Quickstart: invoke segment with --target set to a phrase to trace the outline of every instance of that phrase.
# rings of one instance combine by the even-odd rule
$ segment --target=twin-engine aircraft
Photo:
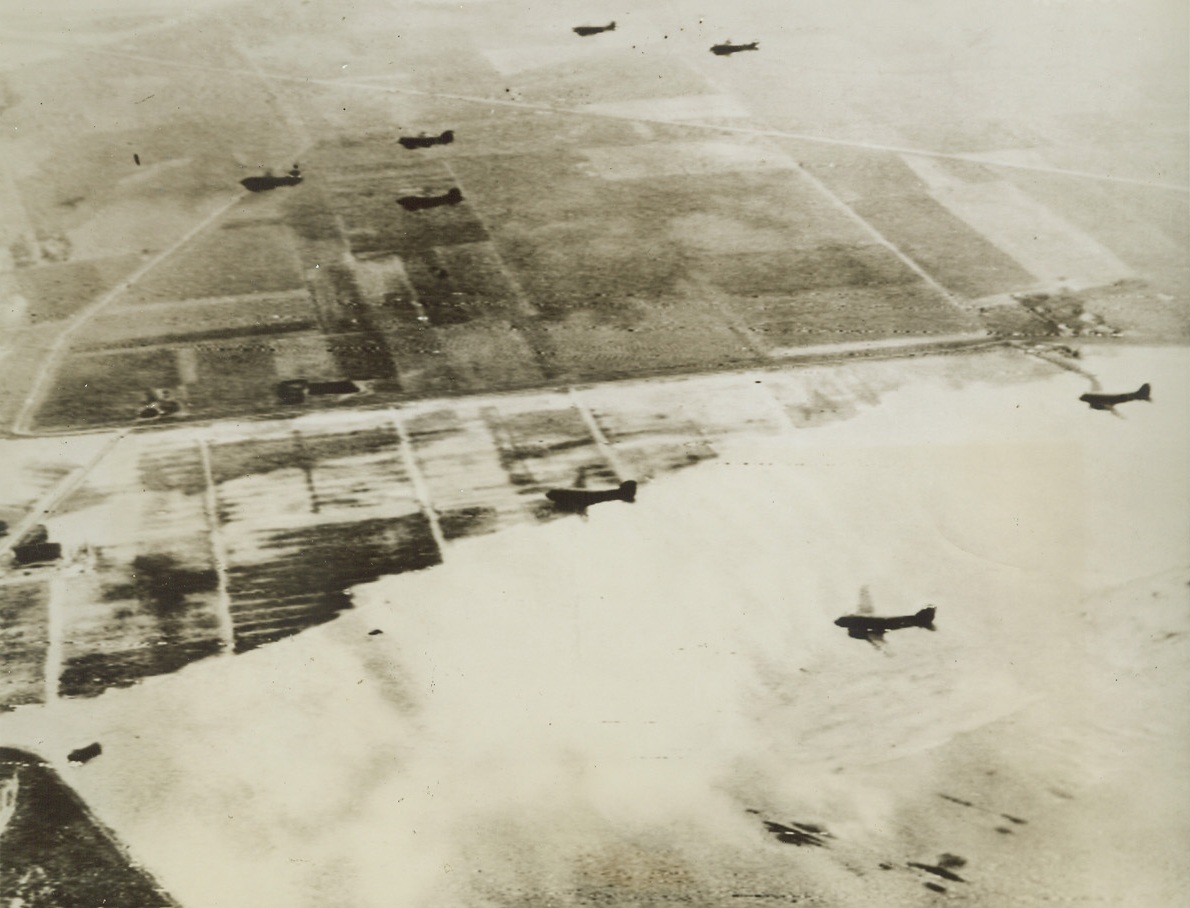
[[[855,614],[840,617],[834,623],[838,626],[846,628],[850,637],[865,640],[878,648],[884,641],[884,635],[887,631],[915,627],[919,627],[932,631],[936,630],[933,621],[937,608],[930,606],[922,609],[913,615],[904,616],[882,617],[874,616],[869,588],[865,585],[860,592],[860,600]]]
[[[1108,411],[1114,414],[1116,405],[1132,401],[1151,401],[1151,384],[1145,383],[1140,388],[1133,392],[1110,394],[1091,392],[1086,393],[1080,396],[1079,400],[1088,404],[1092,409]]]

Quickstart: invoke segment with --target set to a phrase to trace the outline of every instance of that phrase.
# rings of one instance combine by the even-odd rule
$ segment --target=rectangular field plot
[[[861,200],[854,205],[857,212],[936,280],[954,293],[971,299],[1019,290],[1035,284],[1035,278],[1011,257],[927,194],[921,193]]]
[[[195,345],[196,380],[186,388],[192,411],[197,415],[214,415],[226,412],[249,412],[270,410],[277,406],[276,387],[279,380],[276,370],[271,342],[263,338],[259,340],[241,340]]]
[[[355,585],[372,581],[381,576],[426,568],[441,562],[441,555],[431,533],[428,519],[420,513],[394,518],[306,526],[270,532],[261,538],[259,551],[268,558],[252,564],[235,563],[228,572],[237,651],[243,651],[329,620],[351,603],[345,591]]]
[[[984,236],[1044,285],[1064,283],[1078,287],[1098,286],[1134,276],[1132,270],[1091,236],[1007,180],[967,180],[932,159],[907,157],[906,161],[928,186],[932,195],[950,212]]]
[[[498,318],[515,316],[519,309],[519,290],[510,279],[493,244],[485,242],[432,248],[410,253],[404,259],[405,271],[416,295],[416,299],[432,325],[452,325],[478,318]]]
[[[607,313],[579,312],[562,321],[543,324],[542,329],[550,344],[549,362],[558,374],[574,380],[587,380],[691,369],[714,369],[757,362],[764,359],[765,352],[756,340],[737,330],[720,310],[710,305],[685,298],[660,304],[623,307],[611,318]]]
[[[131,547],[97,548],[97,572],[63,579],[67,605],[60,690],[62,696],[96,696],[111,687],[127,686],[144,677],[170,673],[195,660],[219,653],[222,647],[216,573],[210,563],[209,552],[194,546],[185,554],[179,545],[156,551]]]
[[[48,645],[48,592],[46,584],[42,580],[24,583],[6,583],[0,586],[0,711],[23,705],[43,702],[45,694],[45,662]]]
[[[303,286],[302,272],[289,232],[283,226],[228,226],[207,231],[137,282],[122,298],[124,302],[133,304],[296,290]]]
[[[88,324],[85,334],[75,346],[80,350],[194,342],[213,339],[276,334],[312,328],[317,323],[312,305],[305,292],[285,295],[254,295],[230,299],[197,301],[111,309]]]
[[[828,343],[842,343],[902,337],[931,337],[966,333],[979,329],[975,320],[952,305],[924,281],[876,288],[855,287],[805,291],[794,295],[752,298],[736,297],[730,302],[739,320],[765,344],[773,356],[790,355],[800,346]]]
[[[778,251],[834,243],[871,243],[870,237],[812,189],[791,168],[710,174],[695,180],[684,177],[604,180],[576,155],[549,160],[535,154],[488,159],[463,159],[454,164],[495,234],[501,257],[536,308],[549,315],[632,297],[649,300],[676,294],[704,257],[724,252]],[[543,183],[550,191],[537,191]]]
[[[603,435],[614,449],[618,459],[631,473],[631,478],[642,481],[717,457],[699,425],[679,408],[681,398],[673,393],[678,386],[662,385],[592,388],[580,392],[579,397],[587,407]]]
[[[542,496],[549,488],[582,486],[587,483],[598,487],[618,481],[614,470],[601,452],[577,408],[570,406],[559,408],[557,398],[510,398],[507,407],[486,406],[480,413],[495,441],[501,463],[510,482],[525,496],[531,496],[528,504],[539,519],[554,516],[552,506]]]
[[[77,354],[67,357],[56,374],[54,382],[37,415],[37,424],[45,428],[64,427],[77,428],[100,425],[133,423],[145,399],[146,390],[152,388],[175,388],[181,383],[174,351],[169,348],[99,354]]]
[[[792,248],[784,251],[709,255],[699,262],[698,267],[710,284],[728,293],[741,296],[769,295],[839,287],[874,287],[898,285],[918,281],[918,276],[884,246],[875,244],[845,246],[834,244],[810,248]]]
[[[478,391],[524,387],[541,383],[543,372],[530,343],[523,334],[507,322],[485,320],[450,326],[440,331],[442,349],[458,390]]]
[[[396,202],[399,198],[440,196],[459,185],[452,172],[442,164],[426,162],[395,166],[381,162],[375,169],[363,170],[333,179],[327,188],[328,204],[341,223],[343,233],[355,257],[363,259],[378,256],[406,254],[411,251],[452,244],[479,242],[487,239],[486,231],[466,200],[466,189],[463,202],[419,211],[408,211]]]
[[[476,411],[460,406],[415,413],[402,418],[411,449],[436,512],[443,536],[447,540],[486,533],[526,521],[529,515],[521,498],[502,465],[501,454],[486,423]]]
[[[139,259],[134,256],[116,257],[38,266],[19,269],[16,273],[21,292],[28,302],[23,318],[28,322],[54,321],[68,318],[109,290],[134,269]]]
[[[363,414],[331,423],[316,417],[283,423],[265,423],[238,437],[211,438],[209,449],[219,517],[228,560],[228,589],[237,650],[247,649],[329,620],[350,604],[346,589],[386,574],[418,569],[440,562],[440,553],[408,476],[395,425],[381,418]]]

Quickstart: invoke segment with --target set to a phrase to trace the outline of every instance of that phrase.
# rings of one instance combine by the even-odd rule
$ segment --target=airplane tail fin
[[[1140,387],[1136,393],[1136,399],[1147,401],[1151,401],[1151,387],[1149,383],[1145,383]]]
[[[918,611],[914,616],[916,621],[919,626],[932,631],[936,630],[933,622],[936,612],[936,608],[931,606]]]
[[[440,144],[449,144],[453,142],[454,136],[453,130],[444,130],[440,136]]]
[[[636,481],[632,480],[628,480],[620,484],[619,491],[621,500],[631,503],[635,501],[637,485]]]
[[[612,20],[607,28],[608,31],[614,31],[616,28],[616,23],[613,19],[613,22]]]

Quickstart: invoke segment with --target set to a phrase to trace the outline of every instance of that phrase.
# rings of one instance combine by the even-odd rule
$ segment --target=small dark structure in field
[[[139,420],[156,419],[178,413],[181,408],[180,402],[175,398],[172,391],[167,388],[147,389],[144,403],[136,415]]]
[[[8,531],[8,525],[6,521],[0,520],[0,537],[7,535]]]
[[[296,163],[293,168],[284,176],[276,176],[270,173],[260,176],[249,177],[240,181],[243,186],[250,191],[255,192],[267,191],[278,187],[299,185],[303,179]]]
[[[362,389],[356,383],[348,380],[321,382],[312,382],[302,379],[281,381],[277,387],[277,393],[279,398],[283,403],[292,404],[304,403],[311,396],[343,395],[357,393]]]
[[[407,211],[417,211],[458,204],[464,200],[461,190],[457,187],[453,187],[444,194],[437,196],[405,196],[397,199],[398,204]]]
[[[715,45],[710,48],[711,52],[716,55],[725,56],[744,51],[756,51],[759,49],[758,42],[753,42],[746,44],[734,44],[729,41],[724,43]]]
[[[102,748],[99,743],[95,742],[84,747],[78,748],[72,751],[68,754],[68,760],[72,763],[86,763],[98,756],[102,753]]]
[[[61,558],[61,547],[60,543],[42,542],[27,544],[21,544],[13,547],[12,551],[16,564],[27,565],[46,563],[57,560]]]
[[[415,137],[399,137],[398,143],[408,150],[427,148],[437,145],[444,145],[451,144],[454,140],[454,130],[445,130],[437,136],[428,136],[423,133]]]
[[[616,27],[615,20],[604,26],[579,26],[572,29],[577,35],[584,37],[593,35],[605,32],[614,31]]]

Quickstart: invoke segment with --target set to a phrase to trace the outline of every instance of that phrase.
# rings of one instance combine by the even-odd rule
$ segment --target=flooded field
[[[516,395],[347,413],[324,412],[291,419],[92,438],[90,463],[36,464],[48,441],[13,442],[5,448],[33,483],[43,473],[42,488],[61,494],[43,516],[49,539],[63,546],[63,563],[13,571],[0,586],[0,602],[9,616],[13,672],[2,704],[9,707],[56,697],[92,696],[224,652],[243,652],[330,620],[351,605],[350,589],[381,577],[433,567],[446,559],[450,542],[561,517],[544,495],[551,488],[609,488],[628,478],[644,483],[717,457],[722,447],[741,434],[783,435],[855,417],[874,407],[909,374],[966,383],[967,357],[940,356],[905,364],[886,362],[759,372],[746,381],[740,374],[584,387],[561,393]],[[1054,368],[1013,352],[977,354],[974,373],[1012,369],[1018,379]],[[21,502],[13,501],[8,513],[19,516]]]
[[[0,731],[13,745],[39,748],[172,896],[188,906],[313,905],[344,897],[354,905],[524,905],[527,897],[568,905],[672,903],[920,906],[941,895],[988,908],[1044,897],[1079,904],[1173,904],[1186,879],[1185,816],[1165,782],[1185,769],[1187,461],[1185,351],[1084,348],[1080,366],[1110,388],[1149,378],[1155,401],[1122,406],[1120,419],[1079,403],[1088,377],[1012,351],[589,386],[564,394],[531,394],[131,436],[117,444],[46,524],[71,560],[6,577],[3,614],[21,621],[21,663]],[[554,483],[604,489],[629,476],[642,482],[635,504],[598,504],[585,520],[547,512],[543,491]],[[834,625],[868,602],[878,617],[936,607],[935,631],[900,629],[878,647]],[[51,708],[39,707],[37,652],[63,647],[64,671]],[[170,675],[80,698],[199,657],[202,640],[220,640],[220,652]],[[95,741],[103,751],[83,765],[67,764],[65,754]],[[126,520],[117,526],[101,514],[117,500]],[[1120,528],[1127,508],[1146,517]]]

